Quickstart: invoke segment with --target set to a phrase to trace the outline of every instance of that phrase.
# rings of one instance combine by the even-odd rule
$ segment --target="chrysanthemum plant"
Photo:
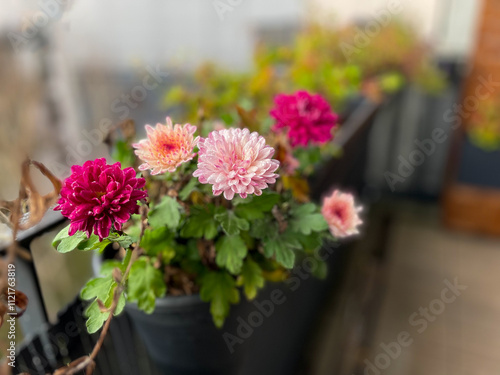
[[[97,332],[112,314],[119,314],[127,302],[137,303],[138,307],[147,313],[154,312],[156,299],[169,295],[199,294],[201,299],[209,303],[215,325],[221,327],[229,313],[231,304],[239,303],[241,293],[252,300],[268,280],[283,280],[298,258],[312,254],[334,235],[341,237],[357,233],[356,228],[360,223],[352,196],[339,193],[330,197],[321,210],[315,203],[299,203],[284,186],[278,174],[280,163],[274,159],[275,149],[267,144],[264,137],[247,129],[233,128],[213,131],[205,138],[195,137],[196,127],[188,124],[174,126],[167,117],[167,125],[146,126],[147,138],[132,145],[140,162],[137,170],[131,167],[122,169],[120,162],[110,165],[103,159],[88,161],[81,166],[73,166],[71,176],[65,180],[57,210],[70,219],[70,225],[59,232],[53,243],[59,252],[95,250],[101,252],[110,247],[117,249],[115,259],[103,262],[99,275],[88,282],[81,292],[81,297],[90,302],[86,310],[88,332]],[[325,276],[326,265],[315,257],[311,257],[315,263],[312,271],[319,277]],[[318,128],[311,136],[321,138],[327,130]],[[300,141],[304,130],[292,127]]]

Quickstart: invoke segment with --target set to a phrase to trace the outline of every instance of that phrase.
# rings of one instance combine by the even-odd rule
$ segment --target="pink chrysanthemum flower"
[[[358,232],[357,226],[363,223],[361,219],[360,219],[358,214],[362,209],[362,207],[356,207],[355,204],[353,195],[335,190],[332,194],[324,199],[321,211],[329,226],[331,233],[336,237],[345,237],[360,233]]]
[[[102,157],[93,161],[87,161],[81,166],[75,165],[71,167],[72,174],[65,180],[61,192],[61,196],[54,210],[60,210],[63,216],[69,218],[71,222],[69,232],[70,237],[78,231],[86,232],[89,238],[93,231],[101,240],[108,236],[113,225],[116,230],[121,230],[122,224],[129,220],[131,214],[138,213],[139,208],[137,201],[147,198],[147,192],[142,190],[145,184],[145,178],[136,178],[136,171],[132,168],[126,168],[122,170],[119,162],[109,166]]]
[[[177,124],[173,127],[171,119],[167,116],[166,125],[158,123],[155,129],[149,125],[145,126],[148,138],[140,141],[132,146],[136,148],[135,153],[144,163],[139,166],[139,170],[145,170],[150,169],[153,176],[165,172],[174,172],[178,166],[193,159],[196,154],[192,151],[199,141],[199,137],[192,138],[197,128],[193,125],[187,124],[183,126]]]
[[[249,194],[261,195],[263,189],[267,188],[269,184],[274,183],[279,175],[274,173],[279,166],[279,162],[271,158],[276,150],[265,144],[265,139],[256,132],[250,133],[249,129],[238,129],[233,128],[211,132],[207,138],[199,140],[199,151],[198,168],[193,174],[203,184],[212,184],[213,194],[217,196],[223,193],[226,199],[231,200],[237,193],[244,199]]]
[[[269,114],[277,120],[273,127],[273,131],[278,131],[286,127],[288,137],[292,146],[306,146],[310,143],[317,144],[321,144],[333,139],[332,130],[338,122],[338,116],[334,113],[326,100],[318,94],[312,95],[305,91],[299,91],[294,94],[290,95],[281,94],[275,97],[275,106]]]

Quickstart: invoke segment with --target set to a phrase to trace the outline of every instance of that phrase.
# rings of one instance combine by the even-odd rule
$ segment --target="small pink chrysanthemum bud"
[[[350,236],[359,233],[357,226],[363,223],[361,219],[360,219],[358,214],[362,209],[362,207],[356,207],[355,204],[353,195],[335,190],[332,194],[324,199],[321,211],[330,228],[332,235],[339,238]]]
[[[231,200],[237,193],[244,199],[249,194],[261,195],[263,189],[267,188],[269,184],[274,183],[279,175],[274,173],[279,166],[279,162],[271,158],[276,150],[266,144],[265,139],[256,132],[250,133],[249,129],[238,129],[232,128],[211,132],[208,137],[199,141],[199,150],[198,168],[193,174],[203,184],[212,184],[213,194],[217,196],[223,193],[226,199]]]
[[[155,128],[148,125],[145,126],[148,138],[131,145],[136,148],[135,153],[144,163],[139,166],[139,170],[151,170],[151,174],[155,175],[166,172],[174,172],[178,166],[193,159],[196,154],[192,152],[198,142],[199,137],[194,138],[193,135],[197,129],[194,125],[186,124],[183,126],[177,124],[173,127],[171,119],[167,116],[166,125],[158,123]]]

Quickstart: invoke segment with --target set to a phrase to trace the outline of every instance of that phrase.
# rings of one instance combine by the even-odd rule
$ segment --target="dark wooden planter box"
[[[500,227],[497,222],[500,217],[500,175],[497,171],[500,158],[500,151],[486,151],[474,145],[464,133],[456,143],[460,145],[455,151],[459,156],[451,159],[457,164],[451,174],[450,179],[444,191],[443,198],[443,219],[445,224],[452,229],[462,230],[500,236]]]

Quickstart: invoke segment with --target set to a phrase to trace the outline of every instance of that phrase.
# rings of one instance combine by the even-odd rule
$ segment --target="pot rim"
[[[165,308],[169,308],[184,307],[189,306],[206,304],[207,302],[202,301],[199,294],[193,294],[191,295],[183,295],[177,296],[167,295],[161,298],[157,298],[155,306],[155,312],[159,309]],[[126,306],[135,310],[142,311],[138,307],[137,302],[127,302]]]

